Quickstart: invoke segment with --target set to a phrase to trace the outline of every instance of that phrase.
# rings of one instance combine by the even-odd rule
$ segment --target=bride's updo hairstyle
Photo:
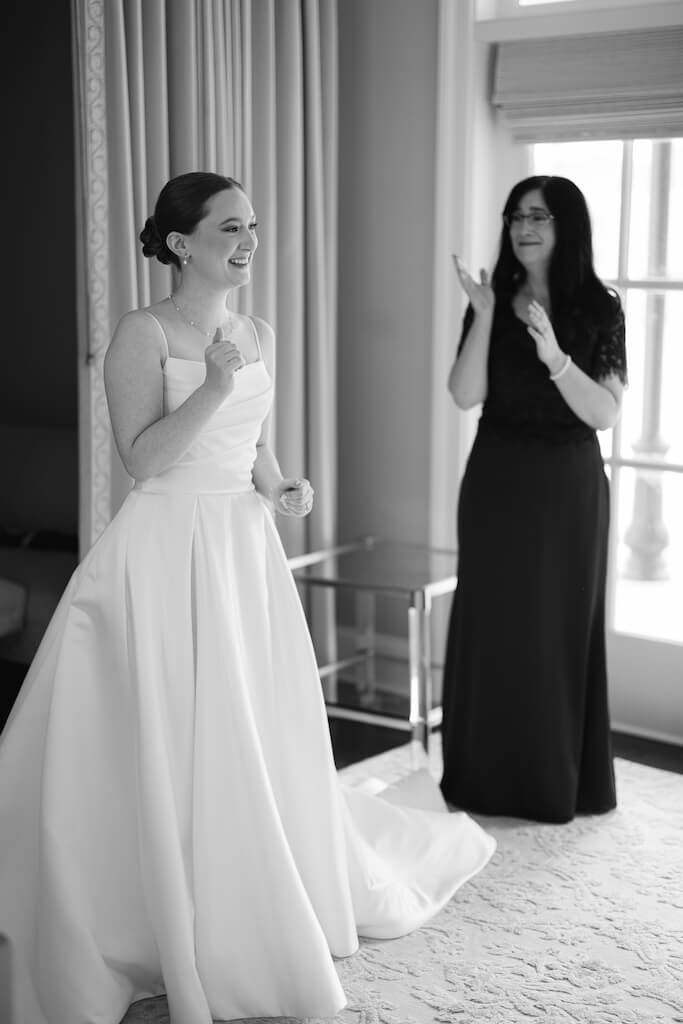
[[[139,237],[143,245],[143,256],[155,257],[163,264],[171,264],[180,269],[180,259],[167,247],[166,240],[170,232],[174,231],[188,235],[192,234],[201,220],[206,216],[206,204],[213,195],[227,189],[237,188],[244,193],[242,185],[232,178],[209,172],[191,172],[171,178],[161,191],[156,203],[153,216],[148,218]]]

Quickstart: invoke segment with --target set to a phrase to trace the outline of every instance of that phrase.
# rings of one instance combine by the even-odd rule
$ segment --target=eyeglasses
[[[551,213],[541,210],[537,210],[526,214],[516,211],[510,214],[503,214],[503,220],[508,228],[517,227],[521,227],[527,219],[531,226],[539,228],[546,226],[551,221],[555,219]]]

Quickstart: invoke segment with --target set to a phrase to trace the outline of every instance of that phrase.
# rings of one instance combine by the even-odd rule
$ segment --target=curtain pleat
[[[305,289],[305,337],[312,340],[307,349],[306,379],[316,384],[307,390],[305,442],[307,446],[307,462],[311,467],[316,486],[323,498],[316,516],[310,521],[302,546],[317,549],[328,545],[335,534],[335,510],[324,499],[325,494],[336,493],[336,431],[329,426],[336,423],[336,352],[335,335],[336,313],[336,246],[330,247],[327,240],[336,237],[337,116],[336,91],[331,87],[336,79],[336,37],[330,13],[332,5],[312,0],[304,0],[303,19],[305,137],[304,141],[306,257],[305,280],[312,286]],[[334,621],[334,594],[323,592],[310,601],[308,609],[311,626],[318,651],[323,651],[326,662],[336,659],[336,644],[330,624]]]
[[[218,105],[217,91],[223,89],[217,74],[219,62],[215,59],[219,55],[221,43],[221,26],[217,21],[213,0],[199,0],[198,25],[201,58],[199,66],[201,75],[200,108],[202,116],[197,119],[200,129],[200,163],[202,167],[217,167],[216,141],[217,129],[217,111]]]
[[[133,161],[133,152],[139,142],[134,133],[134,121],[131,115],[131,92],[135,97],[135,82],[131,81],[129,52],[136,44],[134,27],[129,25],[131,39],[127,39],[124,6],[119,3],[105,5],[106,75],[106,109],[108,144],[108,206],[110,318],[113,324],[137,303],[137,262],[130,258],[136,247]],[[112,123],[117,126],[116,136],[111,133]]]
[[[311,466],[305,463],[306,446],[305,427],[306,408],[304,346],[303,342],[305,327],[304,294],[306,263],[304,224],[308,211],[304,209],[305,168],[304,151],[304,109],[301,8],[297,0],[278,0],[275,7],[276,73],[276,139],[278,246],[277,284],[278,290],[278,380],[275,408],[277,451],[284,469],[304,463],[307,475],[311,476]],[[280,523],[280,531],[287,551],[292,554],[304,551],[306,523],[284,517]],[[319,339],[311,337],[311,344],[319,344]],[[314,288],[318,282],[313,281],[308,284]]]
[[[170,176],[169,81],[169,74],[173,72],[173,63],[169,61],[166,43],[167,35],[167,17],[165,0],[145,0],[142,9],[144,48],[144,91],[143,106],[147,140],[146,155],[144,200],[139,216],[140,229],[152,211],[152,206],[160,187]],[[156,260],[137,259],[138,265],[142,267],[142,279],[146,282],[148,289],[141,301],[148,303],[170,292],[171,271]]]
[[[230,120],[228,97],[229,74],[228,51],[229,36],[227,30],[224,8],[222,4],[214,0],[215,14],[214,47],[215,76],[216,120],[217,127],[215,143],[216,147],[215,157],[211,165],[218,167],[234,166],[235,159],[231,152],[230,137],[228,130],[220,130],[220,126],[229,126]]]
[[[168,64],[168,115],[170,154],[170,177],[201,168],[200,154],[198,112],[198,66],[196,15],[196,3],[192,0],[167,0]]]
[[[334,364],[335,351],[330,313],[334,313],[332,298],[334,287],[329,273],[333,260],[329,257],[326,241],[332,230],[326,193],[325,166],[324,70],[320,58],[320,27],[318,3],[308,0],[304,6],[304,63],[306,79],[306,111],[307,119],[305,145],[307,215],[305,219],[306,231],[306,280],[315,282],[315,287],[306,290],[306,336],[317,340],[310,347],[308,369],[311,379],[320,382],[320,386],[309,390],[306,421],[317,428],[307,430],[308,460],[316,468],[318,485],[324,490],[331,485],[334,468],[327,459],[329,439],[326,435],[326,421],[330,410],[336,415]]]
[[[139,76],[133,58],[141,55],[139,21],[126,11],[126,5],[121,2],[104,4],[106,107],[106,116],[108,143],[108,194],[107,198],[109,306],[110,331],[122,315],[139,304],[138,275],[138,261],[131,257],[138,246],[136,212],[136,188],[139,184],[135,172],[142,165],[139,150],[140,141],[136,128],[139,123],[131,109],[139,91]],[[130,482],[114,446],[111,446],[110,487],[112,508],[118,508],[130,489]]]
[[[245,58],[247,54],[243,40],[243,24],[248,15],[248,7],[240,3],[233,3],[227,13],[226,20],[226,46],[226,62],[230,85],[231,100],[225,123],[229,128],[229,149],[226,166],[232,168],[232,176],[236,176],[248,190],[250,186],[245,171],[246,141],[244,137],[245,117],[245,96],[248,73]]]
[[[128,197],[131,204],[129,214],[132,233],[130,240],[134,246],[136,225],[143,224],[147,216],[147,174],[148,152],[145,109],[144,46],[142,11],[137,3],[127,0],[124,6],[126,58],[127,64],[128,100],[130,123],[130,193]],[[135,294],[129,297],[142,306],[150,303],[149,261],[135,260],[136,282]]]
[[[260,241],[254,274],[248,288],[239,290],[246,295],[244,308],[250,312],[256,312],[273,325],[281,326],[278,305],[278,265],[279,237],[277,216],[278,202],[278,170],[274,157],[277,152],[276,61],[274,0],[262,0],[252,8],[244,0],[244,4],[249,10],[249,29],[243,41],[244,52],[249,63],[247,78],[250,90],[248,145],[244,159],[245,186],[250,188],[259,225],[258,232]]]

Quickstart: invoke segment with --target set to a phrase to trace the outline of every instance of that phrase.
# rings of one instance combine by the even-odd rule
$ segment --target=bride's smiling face
[[[250,281],[250,267],[257,244],[255,215],[249,199],[240,189],[232,188],[214,194],[207,202],[205,215],[191,235],[186,236],[186,249],[191,258],[192,270],[217,287],[230,288],[242,286]]]

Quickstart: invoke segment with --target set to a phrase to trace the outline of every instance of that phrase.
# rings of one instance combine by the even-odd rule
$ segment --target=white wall
[[[437,324],[437,338],[433,336],[435,202],[439,0],[345,0],[340,5],[339,304],[339,535],[342,540],[367,532],[423,544],[430,541],[430,426],[433,402],[450,402],[444,382],[430,379],[434,343],[441,349],[436,365],[450,363],[459,328],[459,314],[450,324]],[[475,42],[467,58],[470,100],[455,104],[457,122],[452,125],[458,159],[467,164],[467,173],[454,176],[471,208],[453,216],[453,208],[442,210],[453,226],[451,247],[476,267],[493,264],[499,231],[500,213],[507,191],[527,171],[525,151],[497,128],[488,100],[490,68],[488,43]],[[465,461],[457,435],[463,432],[467,450],[477,416],[452,416],[444,418],[453,434],[444,442],[444,469],[458,481]],[[454,526],[439,539],[455,540]],[[455,507],[443,511],[454,525]]]
[[[365,532],[413,542],[428,542],[432,268],[436,88],[437,0],[344,0],[340,5],[339,307],[339,536],[344,540]]]

